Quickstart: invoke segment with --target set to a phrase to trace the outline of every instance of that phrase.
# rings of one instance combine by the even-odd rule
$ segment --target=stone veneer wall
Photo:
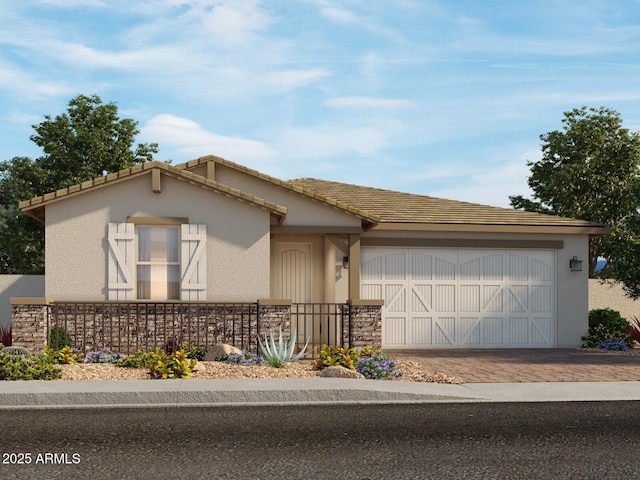
[[[140,349],[151,350],[156,347],[163,348],[169,340],[200,346],[211,346],[221,342],[258,352],[257,336],[282,328],[285,339],[289,338],[291,327],[291,302],[269,300],[252,303],[226,304],[198,303],[118,303],[108,302],[86,303],[69,303],[53,302],[43,299],[12,299],[13,344],[27,347],[31,352],[41,352],[47,344],[50,330],[55,327],[61,327],[73,338],[75,348],[85,353],[105,347],[129,355]],[[381,348],[381,304],[362,301],[343,307],[343,342],[359,349],[366,345]]]
[[[382,301],[350,301],[349,308],[345,310],[350,317],[350,321],[343,321],[343,337],[349,340],[349,347],[360,349],[365,346],[371,346],[375,348],[382,348]]]

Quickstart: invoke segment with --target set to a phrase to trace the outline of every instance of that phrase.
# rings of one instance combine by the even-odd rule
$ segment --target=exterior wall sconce
[[[349,257],[347,256],[343,256],[343,260],[342,265],[344,269],[348,269],[349,267]]]
[[[582,265],[583,261],[578,259],[577,256],[573,256],[570,260],[569,262],[570,270],[573,271],[582,271]]]

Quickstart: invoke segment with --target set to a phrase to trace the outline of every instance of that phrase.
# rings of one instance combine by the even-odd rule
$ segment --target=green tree
[[[531,172],[528,183],[533,193],[533,199],[526,199],[519,195],[509,197],[513,208],[585,220],[610,225],[612,232],[609,236],[593,239],[590,244],[589,273],[593,277],[598,256],[604,257],[613,267],[611,274],[614,279],[622,282],[630,295],[640,296],[640,276],[637,285],[634,280],[622,275],[622,264],[640,265],[640,257],[629,248],[639,232],[638,211],[640,204],[640,136],[623,127],[619,113],[606,107],[594,108],[581,107],[564,113],[563,128],[541,135],[542,159],[535,162],[528,162]]]
[[[0,273],[44,274],[44,229],[40,223],[21,213],[18,208],[18,202],[24,200],[89,180],[93,178],[152,160],[159,147],[155,143],[134,145],[136,136],[139,132],[136,121],[129,119],[119,119],[116,103],[103,104],[98,96],[79,95],[69,102],[67,112],[52,118],[47,114],[42,123],[33,126],[36,133],[29,138],[43,149],[44,155],[34,160],[27,157],[16,157],[0,163]]]

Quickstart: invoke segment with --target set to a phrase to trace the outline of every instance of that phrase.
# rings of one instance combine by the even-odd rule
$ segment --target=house
[[[216,156],[207,156],[175,166],[153,161],[20,203],[22,211],[45,224],[46,254],[45,297],[54,302],[134,303],[245,302],[281,303],[282,298],[299,311],[306,304],[352,304],[381,309],[380,341],[383,348],[403,349],[430,348],[531,348],[576,347],[587,330],[588,281],[586,268],[578,272],[574,260],[587,260],[589,238],[609,233],[607,226],[577,220],[314,179],[280,180]]]

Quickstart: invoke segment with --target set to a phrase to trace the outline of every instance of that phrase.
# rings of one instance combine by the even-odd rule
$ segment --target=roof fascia
[[[583,226],[555,225],[514,225],[492,224],[485,225],[473,224],[452,224],[454,223],[440,224],[408,223],[380,223],[371,228],[371,231],[394,231],[407,232],[411,231],[424,232],[450,232],[473,233],[519,233],[552,234],[568,234],[598,236],[606,235],[610,233],[610,227],[603,225],[587,225]]]

